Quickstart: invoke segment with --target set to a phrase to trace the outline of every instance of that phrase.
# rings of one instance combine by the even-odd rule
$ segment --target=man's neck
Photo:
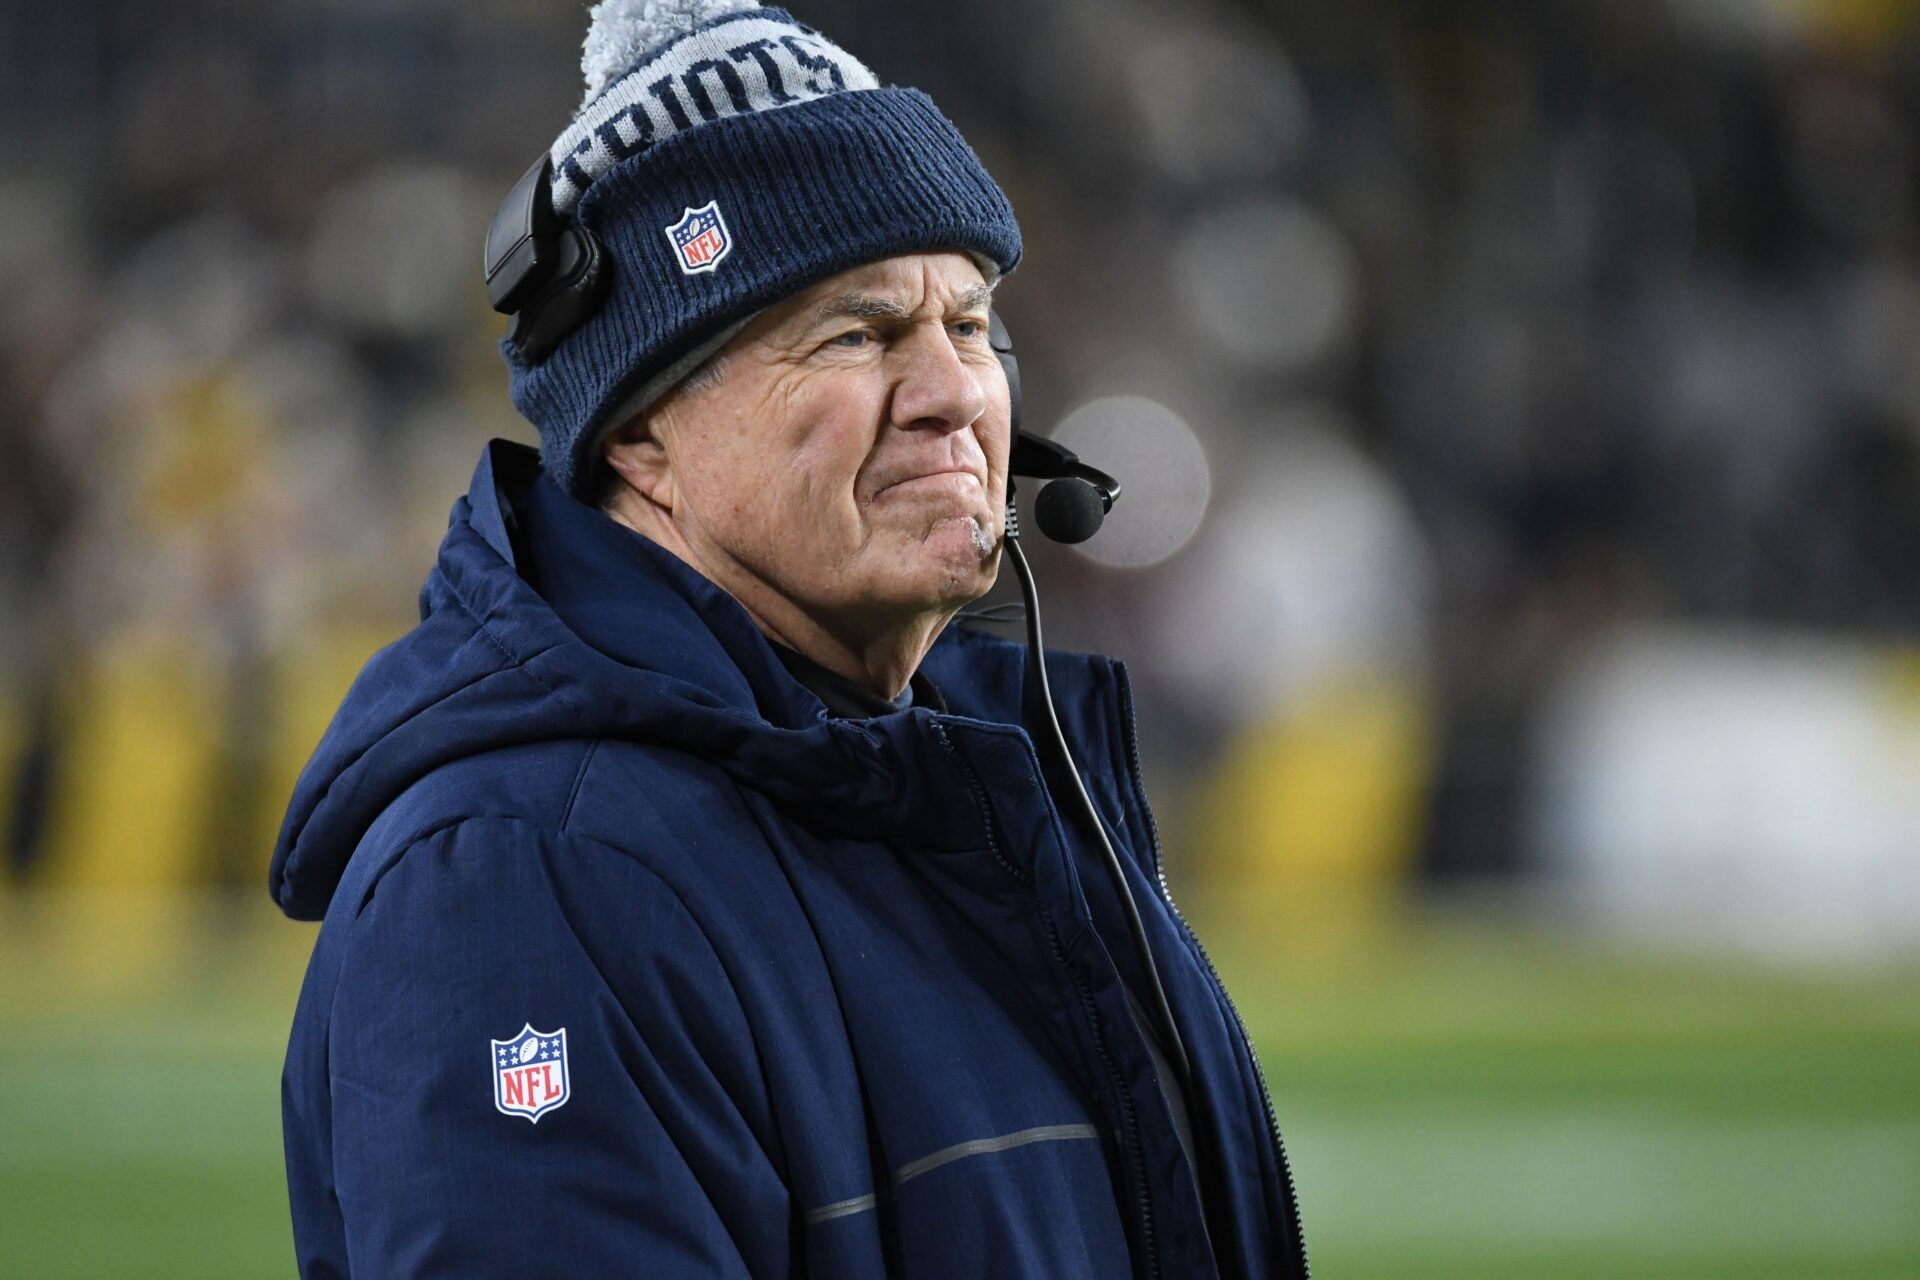
[[[899,698],[892,700],[883,699],[869,689],[825,668],[775,640],[769,639],[769,645],[790,674],[821,701],[831,716],[842,718],[863,718],[888,714],[915,702],[914,688],[920,681],[916,678]]]
[[[891,703],[899,697],[955,610],[943,610],[876,620],[854,626],[831,627],[728,556],[699,554],[668,514],[628,489],[604,508],[609,517],[662,546],[730,595],[768,638]]]

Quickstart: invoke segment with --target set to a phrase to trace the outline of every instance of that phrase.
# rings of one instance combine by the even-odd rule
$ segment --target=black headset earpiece
[[[506,338],[522,361],[531,365],[543,361],[564,338],[593,314],[603,300],[611,277],[604,248],[592,230],[573,224],[562,224],[551,206],[551,160],[545,153],[518,181],[496,212],[486,236],[485,265],[488,294],[494,310],[513,317]]]

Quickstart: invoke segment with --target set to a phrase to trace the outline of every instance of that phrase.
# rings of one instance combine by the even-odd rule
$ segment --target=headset
[[[1117,479],[1088,465],[1061,444],[1021,431],[1021,377],[1008,330],[997,312],[989,312],[989,341],[1009,387],[1011,443],[1004,546],[1021,585],[1027,634],[1024,693],[1032,711],[1048,729],[1039,739],[1101,848],[1147,982],[1146,997],[1168,1059],[1188,1100],[1195,1100],[1190,1065],[1123,866],[1076,767],[1057,716],[1044,664],[1040,610],[1033,574],[1020,541],[1020,522],[1015,502],[1016,476],[1045,482],[1033,502],[1034,523],[1048,539],[1067,544],[1083,543],[1097,532],[1122,490]],[[493,310],[512,317],[506,340],[524,362],[537,365],[601,306],[612,279],[605,247],[591,228],[561,222],[551,205],[552,159],[544,154],[523,175],[497,210],[486,234],[485,278]]]
[[[612,281],[604,244],[592,230],[574,223],[562,225],[551,204],[552,159],[545,154],[521,177],[494,214],[485,239],[485,276],[492,309],[513,317],[506,338],[523,363],[541,363],[567,335],[586,321],[598,309]]]

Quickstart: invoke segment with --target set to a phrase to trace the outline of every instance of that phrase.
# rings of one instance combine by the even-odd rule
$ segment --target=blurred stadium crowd
[[[1029,257],[1000,295],[1026,372],[1027,427],[1058,435],[1128,486],[1110,527],[1085,552],[1040,551],[1053,642],[1125,657],[1141,694],[1151,774],[1188,880],[1279,893],[1298,884],[1554,883],[1626,926],[1728,911],[1727,938],[1775,938],[1788,917],[1816,950],[1909,947],[1920,937],[1920,661],[1909,646],[1920,611],[1920,25],[1902,0],[1195,0],[981,0],[960,9],[859,0],[794,5],[889,79],[925,87],[953,115],[1016,203]],[[0,620],[0,849],[13,884],[258,884],[289,783],[359,661],[405,628],[448,509],[489,436],[532,437],[509,406],[478,264],[485,219],[577,102],[582,5],[452,0],[73,0],[0,7]]]

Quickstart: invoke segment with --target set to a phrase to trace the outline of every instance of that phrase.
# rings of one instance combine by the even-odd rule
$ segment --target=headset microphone
[[[1066,544],[1078,544],[1092,537],[1099,529],[1106,513],[1100,491],[1090,482],[1077,478],[1064,478],[1045,485],[1035,500],[1034,509],[1035,522],[1043,534],[1055,541]]]

